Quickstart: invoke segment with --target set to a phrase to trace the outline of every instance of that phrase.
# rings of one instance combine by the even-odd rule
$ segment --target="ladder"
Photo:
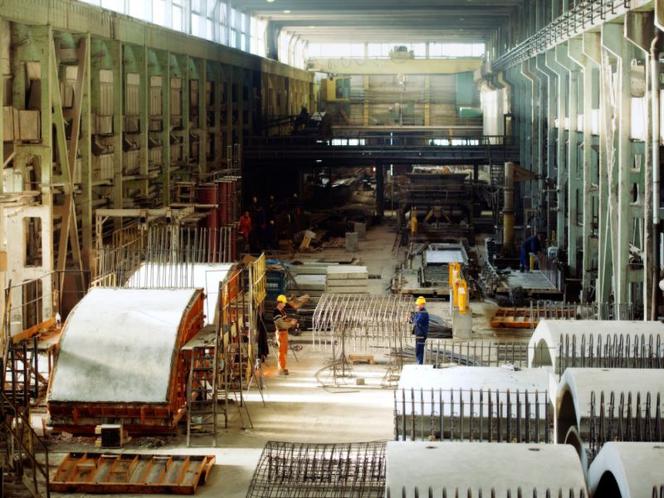
[[[227,408],[219,409],[219,395],[225,388],[225,384],[219,381],[224,374],[223,348],[219,325],[217,324],[212,342],[199,344],[192,349],[187,386],[187,446],[192,446],[192,436],[207,436],[212,438],[212,446],[217,447],[217,434],[218,424],[217,419],[220,412],[223,416],[227,427]]]

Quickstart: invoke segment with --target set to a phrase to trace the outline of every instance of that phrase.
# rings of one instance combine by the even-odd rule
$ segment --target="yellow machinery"
[[[466,281],[463,277],[460,263],[450,263],[448,267],[449,269],[449,284],[451,292],[451,300],[453,309],[465,314],[469,308],[469,301],[468,286]]]

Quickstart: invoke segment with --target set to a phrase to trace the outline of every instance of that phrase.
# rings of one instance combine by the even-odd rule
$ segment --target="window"
[[[230,8],[225,0],[80,0],[86,3],[179,31],[211,41],[225,44],[261,56],[266,56],[266,37],[267,21],[250,15],[235,8]],[[284,52],[292,57],[296,51],[298,58],[304,59],[305,42],[297,42],[294,47],[290,47]],[[357,53],[358,49],[354,47],[353,53]]]

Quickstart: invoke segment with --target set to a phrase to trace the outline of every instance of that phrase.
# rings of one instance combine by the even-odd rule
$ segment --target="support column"
[[[375,168],[376,180],[376,215],[380,221],[384,215],[384,170],[385,166],[382,164],[377,164]]]
[[[571,275],[578,276],[577,262],[579,234],[578,219],[579,186],[581,179],[579,173],[579,164],[578,157],[579,139],[578,135],[579,129],[578,111],[580,98],[579,92],[580,66],[569,55],[572,50],[572,39],[568,42],[560,45],[556,48],[556,60],[558,64],[566,69],[568,74],[567,97],[567,125],[568,135],[566,152],[567,174],[567,238],[568,266]],[[580,43],[577,39],[578,47],[580,52]]]
[[[567,184],[567,172],[565,138],[565,125],[567,101],[567,89],[565,83],[567,72],[566,68],[558,64],[556,57],[557,48],[545,54],[546,65],[553,74],[553,78],[549,80],[550,85],[555,85],[555,96],[552,86],[549,87],[551,108],[549,114],[549,130],[555,137],[555,161],[549,165],[549,171],[555,164],[556,184],[556,245],[560,248],[565,247],[566,223],[566,201],[565,192]],[[548,141],[548,148],[552,153],[552,141]],[[555,128],[555,118],[559,125]]]
[[[630,230],[632,223],[632,211],[630,205],[630,192],[629,177],[633,164],[632,151],[630,139],[631,123],[631,69],[630,65],[633,55],[633,49],[623,37],[623,26],[615,24],[604,24],[602,28],[602,45],[604,49],[602,56],[603,79],[605,85],[610,85],[609,78],[613,69],[612,59],[615,59],[617,74],[617,95],[615,113],[616,121],[605,120],[606,132],[613,133],[613,122],[617,121],[617,126],[614,145],[607,150],[613,157],[606,156],[610,183],[609,188],[611,222],[610,238],[606,241],[612,246],[613,276],[613,293],[616,318],[623,318],[627,306],[630,302],[629,284]]]
[[[645,320],[654,318],[652,302],[657,293],[658,275],[655,263],[654,226],[652,222],[654,209],[653,204],[653,169],[651,141],[654,112],[651,105],[653,88],[652,81],[658,82],[658,77],[651,79],[652,66],[651,61],[651,48],[656,40],[655,36],[656,30],[652,29],[654,22],[654,12],[628,12],[625,19],[625,38],[637,48],[643,58],[646,111],[643,116],[645,133],[642,189],[643,195],[639,196],[639,202],[643,207],[642,223],[643,229],[641,251],[643,263],[643,316]]]

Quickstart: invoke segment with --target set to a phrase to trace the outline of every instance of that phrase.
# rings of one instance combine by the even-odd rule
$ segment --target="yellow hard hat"
[[[287,297],[286,296],[282,294],[277,297],[277,301],[278,303],[282,303],[286,304],[288,301]]]
[[[423,296],[419,296],[416,300],[416,305],[422,305],[426,304],[426,301],[424,297]]]

